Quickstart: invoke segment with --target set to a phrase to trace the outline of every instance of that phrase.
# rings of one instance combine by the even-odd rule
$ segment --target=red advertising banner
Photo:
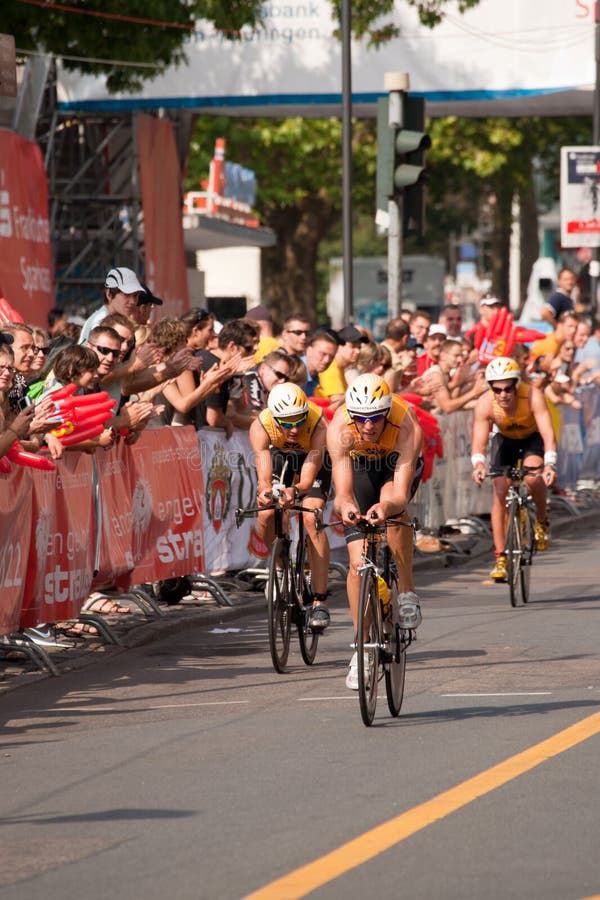
[[[152,292],[165,301],[161,311],[162,316],[179,317],[189,309],[189,303],[183,234],[180,172],[172,124],[165,120],[138,114],[136,121],[142,203],[144,222],[144,236],[146,260],[146,280]]]
[[[22,138],[15,133],[0,129],[0,293],[20,314],[26,323],[47,327],[47,313],[54,304],[53,276],[48,209],[48,197],[47,180],[42,155],[38,145]]]
[[[132,583],[146,583],[204,571],[204,545],[203,514],[204,496],[199,447],[195,430],[191,427],[173,427],[144,431],[139,441],[131,447],[132,507],[131,543],[135,568],[131,577]]]
[[[132,462],[130,448],[120,440],[116,445],[105,452],[95,454],[94,461],[100,487],[99,495],[100,507],[99,525],[100,529],[100,553],[97,562],[97,574],[94,579],[93,588],[115,586],[126,590],[130,585],[130,574],[134,566],[131,541],[132,537],[132,498],[133,494],[130,471]]]
[[[92,462],[88,453],[64,453],[54,473],[30,469],[33,485],[31,537],[27,576],[21,619],[21,627],[28,627],[77,617],[91,590],[93,570],[95,538],[94,501],[92,482]]]
[[[31,480],[28,470],[15,466],[9,474],[0,474],[0,634],[8,634],[18,630],[19,626],[25,583],[25,574],[27,570],[31,532]]]

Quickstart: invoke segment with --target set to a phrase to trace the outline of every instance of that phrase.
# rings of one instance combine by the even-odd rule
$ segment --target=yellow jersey
[[[382,433],[377,441],[366,441],[362,439],[358,430],[344,405],[345,423],[350,429],[354,438],[354,443],[349,455],[353,458],[381,458],[395,451],[399,429],[402,424],[409,409],[409,405],[397,395],[393,394],[392,399],[392,404]]]
[[[323,415],[321,408],[309,400],[307,420],[301,428],[295,440],[291,440],[288,431],[276,423],[268,408],[261,411],[258,418],[269,438],[270,446],[285,452],[301,452],[308,453],[310,449],[312,436]]]
[[[492,391],[492,418],[499,432],[504,436],[511,439],[521,439],[529,436],[539,429],[530,407],[529,400],[530,386],[521,382],[517,389],[517,407],[514,415],[507,415],[497,402]]]

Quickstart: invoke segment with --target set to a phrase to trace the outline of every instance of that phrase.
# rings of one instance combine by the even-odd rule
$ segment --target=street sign
[[[16,59],[15,42],[14,36],[4,34],[0,34],[0,97],[16,97],[17,93]]]
[[[561,147],[561,190],[560,195],[561,245],[568,248],[589,247],[596,248],[600,247],[600,146],[586,146],[582,147]]]

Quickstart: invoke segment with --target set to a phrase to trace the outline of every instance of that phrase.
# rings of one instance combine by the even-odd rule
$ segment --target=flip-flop
[[[55,628],[62,633],[71,637],[83,637],[87,635],[98,635],[98,629],[90,624],[76,621],[74,622],[66,622],[56,623]]]
[[[131,613],[130,607],[121,606],[108,597],[101,595],[95,597],[92,595],[84,605],[82,609],[86,612],[94,612],[106,615],[121,613]]]

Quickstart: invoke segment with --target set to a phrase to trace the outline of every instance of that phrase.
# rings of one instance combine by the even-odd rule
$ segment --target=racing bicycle
[[[392,527],[409,527],[415,529],[415,522],[406,522],[395,515],[386,519],[385,525],[376,525],[363,518],[356,524],[364,533],[362,563],[359,568],[360,584],[356,643],[358,670],[358,691],[362,721],[367,727],[373,723],[376,709],[379,682],[385,677],[387,701],[390,714],[396,717],[400,714],[404,694],[406,661],[406,652],[413,639],[413,632],[409,629],[402,629],[399,624],[399,612],[396,600],[398,592],[398,581],[396,564],[387,541],[387,528]]]
[[[242,519],[270,509],[274,509],[275,536],[269,558],[267,587],[268,627],[270,652],[274,668],[279,673],[285,673],[290,649],[292,625],[296,626],[302,659],[306,665],[312,665],[315,660],[320,632],[310,629],[309,623],[312,607],[312,594],[307,552],[308,536],[305,530],[302,513],[311,512],[319,521],[320,511],[296,503],[285,510],[278,501],[284,488],[282,472],[279,476],[274,474],[272,491],[273,503],[265,507],[236,510],[236,523],[238,528]],[[291,534],[291,514],[297,517],[297,537],[294,545]]]
[[[535,531],[536,507],[525,480],[526,476],[540,473],[541,467],[530,467],[522,465],[520,460],[515,467],[497,468],[490,473],[492,476],[503,475],[510,478],[506,499],[506,520],[505,553],[507,561],[507,576],[511,606],[516,607],[527,603],[529,598],[531,569],[535,548]]]

